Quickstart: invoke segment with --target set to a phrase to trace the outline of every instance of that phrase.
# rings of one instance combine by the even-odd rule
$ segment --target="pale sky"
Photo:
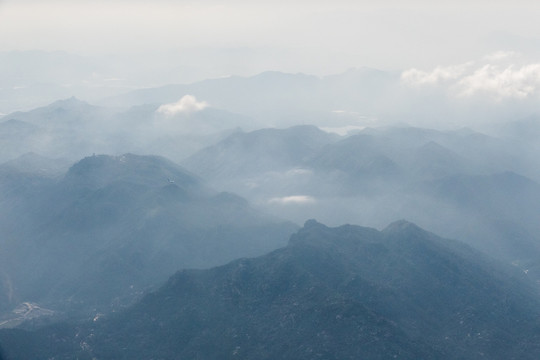
[[[41,49],[50,51],[60,50],[83,55],[124,54],[174,54],[185,53],[194,63],[199,60],[206,63],[221,62],[221,72],[239,73],[245,68],[253,72],[268,70],[315,73],[320,75],[339,72],[351,67],[367,66],[388,70],[401,70],[414,67],[424,69],[466,62],[496,51],[517,51],[537,59],[540,40],[540,2],[523,0],[513,1],[375,1],[301,1],[256,1],[238,0],[180,1],[166,0],[148,1],[0,0],[0,51]]]

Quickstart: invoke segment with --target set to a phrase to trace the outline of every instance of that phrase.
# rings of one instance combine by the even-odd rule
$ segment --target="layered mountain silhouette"
[[[58,158],[68,158],[73,159],[73,155],[90,154],[97,148],[96,143],[103,138],[102,132],[106,129],[113,112],[108,109],[94,106],[75,98],[63,99],[46,106],[37,108],[26,112],[14,112],[3,117],[0,126],[0,143],[4,151],[0,157],[0,161],[7,161],[29,152],[33,152],[43,156]]]
[[[343,121],[343,113],[337,114],[332,111],[345,111],[353,113],[351,120],[355,122],[363,120],[365,115],[373,114],[387,103],[391,103],[392,98],[387,95],[398,95],[399,73],[390,73],[368,68],[350,69],[344,73],[325,77],[321,77],[300,73],[293,74],[274,71],[268,71],[249,77],[234,76],[205,80],[190,84],[173,84],[154,88],[140,89],[106,99],[103,104],[111,106],[131,106],[149,103],[165,103],[175,101],[185,95],[191,94],[210,103],[219,108],[238,113],[257,119],[267,126],[288,126],[308,123],[322,126],[327,125],[334,126]]]
[[[179,160],[206,146],[240,129],[251,130],[257,126],[256,122],[250,118],[208,106],[200,109],[183,109],[176,98],[172,104],[164,104],[169,106],[169,111],[160,111],[160,104],[146,104],[127,109],[108,108],[92,105],[74,97],[54,102],[49,105],[24,112],[15,112],[2,117],[0,123],[0,145],[3,150],[0,156],[0,162],[10,161],[26,153],[36,153],[40,155],[55,158],[67,158],[74,161],[93,153],[120,154],[130,152],[160,155]]]
[[[177,273],[160,289],[124,312],[85,324],[51,326],[34,332],[0,331],[0,339],[10,358],[146,359],[150,358],[259,359],[391,359],[395,358],[410,359],[537,359],[540,353],[538,323],[540,304],[537,293],[517,269],[506,267],[487,258],[461,243],[440,238],[404,221],[393,223],[382,231],[351,225],[329,228],[311,219],[290,240],[288,246],[257,258],[236,260],[224,266],[206,270],[184,270]]]
[[[266,210],[298,222],[310,217],[320,218],[332,224],[359,221],[381,226],[398,218],[406,217],[423,226],[446,236],[463,240],[483,251],[509,262],[528,263],[538,256],[538,221],[534,220],[540,210],[537,203],[540,184],[523,174],[534,174],[528,161],[522,161],[511,142],[465,129],[453,131],[442,131],[410,127],[367,128],[357,134],[344,137],[334,136],[308,126],[284,129],[267,129],[246,133],[237,133],[187,158],[182,164],[192,171],[211,182],[213,186],[240,194]]]
[[[337,188],[335,192],[349,195],[373,188],[370,183],[395,184],[402,185],[415,181],[429,180],[457,174],[468,174],[487,173],[492,170],[489,166],[484,166],[455,151],[462,148],[468,134],[455,133],[404,127],[385,131],[367,129],[356,135],[349,136],[344,138],[326,133],[312,126],[299,126],[286,129],[264,129],[246,133],[236,133],[186,159],[182,164],[210,181],[237,180],[237,191],[242,191],[240,187],[247,177],[253,177],[265,172],[287,171],[296,168],[304,168],[315,171],[320,179],[318,183],[323,188],[322,180]],[[383,191],[390,189],[382,185]]]
[[[265,215],[251,208],[247,201],[233,194],[217,192],[209,188],[197,177],[163,157],[126,154],[114,157],[102,155],[87,157],[73,165],[63,178],[57,179],[17,172],[5,177],[0,205],[6,216],[1,220],[5,235],[1,243],[2,294],[9,300],[2,303],[2,310],[11,310],[19,303],[31,301],[61,312],[88,313],[105,312],[132,301],[149,288],[158,284],[179,268],[215,266],[239,257],[259,255],[284,245],[297,226]]]

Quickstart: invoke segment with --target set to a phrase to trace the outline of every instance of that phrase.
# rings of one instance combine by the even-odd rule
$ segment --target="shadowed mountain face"
[[[309,220],[303,228],[291,238],[288,246],[258,258],[237,260],[227,265],[208,270],[183,270],[172,276],[164,286],[124,312],[86,325],[58,325],[33,332],[1,331],[0,339],[13,359],[33,358],[128,359],[164,358],[247,359],[390,359],[394,358],[413,359],[427,358],[450,359],[536,359],[540,355],[538,324],[540,305],[536,294],[521,273],[492,261],[461,243],[442,239],[407,222],[396,222],[382,231],[350,225],[331,228]]]
[[[296,226],[266,216],[252,209],[244,199],[232,194],[215,192],[207,187],[195,176],[165,158],[127,154],[118,157],[94,156],[83,159],[71,167],[65,176],[58,180],[16,171],[10,168],[4,169],[0,207],[6,215],[1,220],[4,237],[0,240],[2,281],[2,310],[10,310],[23,301],[38,302],[55,310],[94,313],[98,311],[105,312],[132,301],[147,289],[163,281],[178,268],[215,266],[242,256],[259,255],[283,245]]]

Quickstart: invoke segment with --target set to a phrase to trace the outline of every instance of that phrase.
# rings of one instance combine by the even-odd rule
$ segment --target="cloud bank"
[[[465,73],[467,69],[471,64],[469,63],[464,64],[444,67],[440,65],[431,71],[424,71],[416,69],[415,68],[404,71],[401,76],[402,81],[411,86],[433,85],[457,79]]]
[[[487,64],[476,70],[473,74],[463,77],[457,84],[460,96],[470,96],[478,94],[484,94],[491,95],[500,100],[507,98],[512,98],[523,99],[532,96],[538,95],[540,88],[540,63],[518,67],[511,65],[505,68],[495,65]]]
[[[499,51],[484,57],[479,61],[473,61],[463,64],[448,66],[439,66],[430,71],[424,71],[412,68],[401,73],[401,81],[408,86],[417,88],[438,86],[445,87],[449,94],[458,97],[464,98],[476,96],[485,96],[499,101],[507,99],[525,99],[540,96],[540,63],[519,63],[519,53]]]

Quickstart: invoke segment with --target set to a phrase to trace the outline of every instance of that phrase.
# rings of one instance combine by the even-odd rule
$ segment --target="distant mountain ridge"
[[[343,137],[327,134],[308,126],[300,126],[284,129],[264,129],[247,133],[237,133],[194,154],[182,162],[184,166],[207,180],[215,187],[240,194],[267,211],[300,222],[309,217],[318,217],[332,224],[362,220],[374,226],[380,227],[396,218],[407,217],[425,227],[449,237],[463,240],[483,251],[506,261],[523,264],[523,270],[530,270],[529,264],[540,254],[538,221],[534,220],[540,210],[539,199],[540,184],[523,174],[535,174],[530,163],[522,160],[516,151],[518,144],[511,146],[507,139],[496,138],[467,129],[443,131],[405,126],[367,128],[353,135]],[[456,228],[455,223],[465,224]]]
[[[26,153],[33,152],[43,156],[55,158],[67,158],[74,161],[94,153],[122,154],[127,152],[147,154],[155,154],[178,160],[184,158],[200,148],[241,129],[250,130],[259,126],[254,119],[209,106],[205,106],[195,111],[187,111],[178,104],[180,98],[174,100],[172,104],[147,104],[127,109],[96,106],[73,97],[28,111],[8,114],[0,118],[0,146],[4,150],[0,155],[0,162],[12,160]],[[167,112],[160,111],[162,105],[175,110]],[[187,104],[197,100],[190,98]]]
[[[150,103],[165,103],[175,101],[185,95],[190,94],[208,102],[214,106],[254,118],[265,127],[282,127],[309,123],[319,125],[334,125],[344,118],[332,111],[342,111],[358,114],[352,118],[357,122],[376,113],[376,109],[387,100],[381,95],[397,93],[396,86],[399,82],[399,74],[367,68],[362,68],[331,76],[321,77],[299,73],[293,74],[276,71],[268,71],[248,77],[234,76],[205,80],[189,84],[174,84],[153,88],[135,90],[124,94],[104,99],[102,103],[107,106],[131,106]]]

